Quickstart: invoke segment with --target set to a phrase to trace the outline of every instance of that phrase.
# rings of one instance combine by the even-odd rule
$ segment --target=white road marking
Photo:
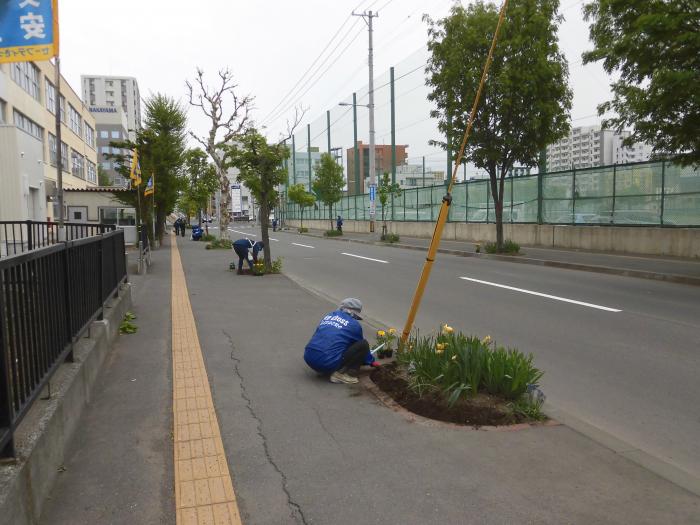
[[[294,245],[307,248],[315,248],[315,247],[308,245],[297,243],[292,243],[290,244]]]
[[[279,242],[278,239],[270,238],[269,239],[270,241]]]
[[[621,312],[622,310],[599,305],[565,298],[534,291],[523,289],[486,281],[465,277],[459,277],[461,279],[478,283],[515,291],[528,294],[551,299],[574,304],[593,308],[611,312]]]
[[[253,233],[248,233],[232,229],[233,228],[229,228],[229,232],[230,231],[244,235],[249,236],[256,237],[257,235]]]
[[[388,261],[371,258],[354,254],[343,252],[341,252],[341,254],[357,258],[368,260],[385,264],[388,264]]]

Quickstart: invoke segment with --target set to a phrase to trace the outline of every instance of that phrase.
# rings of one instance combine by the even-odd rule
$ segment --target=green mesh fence
[[[700,170],[691,166],[682,167],[663,160],[640,163],[600,167],[510,178],[505,179],[503,222],[522,223],[614,225],[700,226]],[[495,222],[495,212],[488,179],[455,184],[448,222]],[[436,221],[446,189],[444,185],[404,189],[400,196],[387,204],[386,218],[398,221]],[[369,194],[345,196],[334,207],[334,218],[338,213],[346,220],[369,220]],[[328,207],[321,203],[304,211],[304,219],[330,219]],[[286,209],[287,219],[299,219],[300,211],[298,206],[288,202]],[[381,221],[381,205],[377,199],[376,219]]]

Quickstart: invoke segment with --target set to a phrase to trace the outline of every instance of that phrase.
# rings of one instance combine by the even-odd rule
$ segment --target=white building
[[[125,154],[130,156],[130,152],[121,150],[110,145],[111,142],[125,141],[128,137],[128,124],[126,114],[120,107],[100,106],[92,106],[88,109],[95,119],[97,148],[98,154],[98,161],[101,167],[108,176],[113,186],[124,187],[128,186],[128,179],[118,172],[119,165],[117,161],[106,156],[109,154]]]
[[[555,143],[548,146],[546,152],[547,172],[593,167],[605,165],[618,164],[648,160],[651,151],[650,147],[644,144],[637,143],[628,148],[622,146],[622,140],[630,135],[625,131],[619,134],[611,130],[604,130],[598,125],[572,128],[568,136]]]
[[[288,186],[295,184],[303,184],[307,191],[311,191],[310,187],[309,166],[309,154],[311,157],[311,165],[312,173],[315,173],[316,168],[320,163],[322,153],[320,152],[318,147],[312,147],[310,153],[306,151],[297,151],[290,156],[287,160],[288,172]]]
[[[56,90],[54,85],[55,67],[50,61],[22,62],[0,64],[0,220],[29,220],[45,221],[57,218],[57,142],[55,132]],[[64,189],[95,187],[97,183],[95,132],[95,121],[84,104],[66,81],[62,78],[60,99],[61,129],[62,179]],[[63,214],[69,221],[70,216]]]
[[[433,186],[443,184],[445,179],[445,172],[440,170],[435,170],[428,168],[423,173],[423,165],[418,165],[406,164],[396,166],[396,181],[402,189],[407,189],[426,186]]]
[[[81,75],[83,99],[88,106],[120,107],[126,115],[130,141],[135,139],[135,132],[141,128],[141,99],[137,80],[131,77]]]

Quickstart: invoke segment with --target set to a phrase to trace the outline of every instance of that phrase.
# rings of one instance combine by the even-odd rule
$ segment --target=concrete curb
[[[79,340],[74,346],[74,362],[61,365],[51,380],[51,398],[40,399],[35,402],[15,434],[17,457],[13,462],[0,466],[0,524],[33,525],[38,523],[45,503],[63,466],[66,450],[76,430],[83,411],[89,402],[101,368],[118,334],[120,322],[132,304],[131,287],[128,282],[120,288],[117,298],[107,302],[104,320],[93,322],[88,331],[88,336]]]
[[[438,253],[448,254],[463,257],[473,257],[504,262],[516,263],[592,272],[613,275],[617,275],[651,280],[655,280],[700,286],[700,277],[620,268],[614,267],[538,259],[521,256],[511,256],[476,253],[459,250],[439,248]],[[384,246],[419,251],[426,251],[425,247],[396,243],[387,243],[357,239],[337,237],[327,238],[325,236],[307,232],[303,234],[299,234],[326,240],[336,240],[378,246]]]

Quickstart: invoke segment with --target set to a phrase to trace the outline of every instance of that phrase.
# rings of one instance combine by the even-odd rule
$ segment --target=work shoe
[[[338,384],[355,384],[359,382],[357,378],[350,375],[346,373],[339,371],[335,371],[337,372],[332,373],[330,377],[330,382]]]

